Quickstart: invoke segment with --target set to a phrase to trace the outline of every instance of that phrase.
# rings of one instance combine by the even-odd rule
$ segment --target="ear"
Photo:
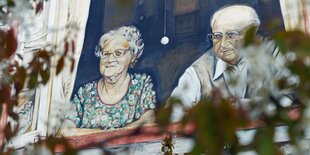
[[[135,54],[133,55],[132,56],[132,57],[130,61],[130,67],[133,68],[137,61],[137,59],[136,61],[137,55]]]
[[[135,54],[133,54],[130,61],[131,63],[135,62],[135,61],[137,57],[137,55]]]

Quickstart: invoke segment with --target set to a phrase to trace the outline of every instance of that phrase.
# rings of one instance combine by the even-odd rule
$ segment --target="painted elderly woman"
[[[127,126],[132,126],[144,123],[149,123],[153,121],[153,114],[156,101],[152,81],[149,75],[136,73],[132,74],[128,73],[128,68],[134,66],[143,51],[144,45],[139,30],[133,26],[124,26],[113,30],[112,30],[105,34],[100,39],[99,46],[96,47],[95,55],[100,58],[100,72],[102,76],[100,79],[87,83],[78,89],[77,93],[74,97],[72,102],[74,106],[72,110],[67,113],[66,118],[74,122],[75,126],[79,128],[100,128],[105,130],[109,129],[120,128]]]

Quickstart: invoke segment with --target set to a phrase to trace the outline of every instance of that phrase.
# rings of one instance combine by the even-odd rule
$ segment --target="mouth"
[[[227,49],[229,50],[221,51],[222,54],[229,55],[235,52],[234,51],[233,49]]]
[[[104,66],[105,68],[109,68],[116,67],[117,64],[114,62],[108,62],[104,64]]]
[[[106,65],[105,68],[110,68],[115,67],[115,65]]]

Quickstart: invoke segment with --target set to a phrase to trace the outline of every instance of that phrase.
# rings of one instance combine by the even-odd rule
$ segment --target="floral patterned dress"
[[[114,104],[109,104],[102,102],[98,94],[98,84],[99,80],[94,81],[90,82],[79,88],[78,92],[74,97],[72,103],[73,105],[71,110],[66,114],[66,118],[73,121],[78,128],[100,128],[105,130],[108,129],[120,128],[125,126],[137,120],[147,111],[155,108],[156,99],[155,98],[155,93],[153,89],[153,85],[150,76],[143,74],[135,74],[130,76],[130,81],[128,89],[126,94],[118,103]]]

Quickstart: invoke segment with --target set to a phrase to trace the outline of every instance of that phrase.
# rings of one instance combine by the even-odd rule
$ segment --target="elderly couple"
[[[67,113],[66,117],[73,126],[80,128],[92,128],[111,129],[137,125],[143,123],[149,123],[153,121],[152,117],[156,102],[155,98],[155,94],[150,76],[143,74],[132,74],[128,73],[128,68],[133,67],[137,60],[141,56],[144,47],[139,30],[133,26],[123,26],[104,34],[101,38],[95,52],[96,56],[100,58],[100,72],[103,77],[99,80],[90,82],[79,88],[78,92],[73,98],[73,108]],[[229,67],[233,67],[237,74],[235,75],[240,81],[244,81],[247,76],[247,64],[240,55],[238,50],[241,46],[246,30],[253,26],[259,28],[260,21],[256,12],[253,8],[243,5],[230,5],[222,8],[215,12],[210,21],[212,32],[209,36],[213,43],[213,52],[207,52],[203,55],[190,66],[180,78],[178,85],[173,91],[171,96],[180,98],[184,105],[188,107],[198,102],[204,96],[210,95],[211,90],[218,87],[224,97],[229,97],[246,98],[248,94],[246,82],[242,82],[237,86],[229,85],[230,77],[227,72]],[[171,120],[177,121],[183,115],[182,108],[176,106]]]

